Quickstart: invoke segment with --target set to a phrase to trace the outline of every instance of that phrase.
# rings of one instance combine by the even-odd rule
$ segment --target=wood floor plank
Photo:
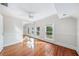
[[[40,40],[38,39],[34,39],[34,43],[31,42],[31,41],[28,42],[27,38],[25,38],[25,40],[23,42],[13,45],[4,48],[3,51],[0,53],[0,55],[3,55],[3,56],[78,56],[78,55],[75,50],[70,49],[60,46],[54,44],[48,43]],[[31,45],[34,45],[33,47]],[[28,44],[29,43],[29,44]],[[32,43],[32,44],[31,43]]]

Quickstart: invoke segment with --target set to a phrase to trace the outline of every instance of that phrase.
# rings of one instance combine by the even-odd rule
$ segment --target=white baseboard
[[[75,50],[76,50],[76,46],[74,46],[71,44],[67,44],[62,42],[58,42],[53,39],[51,40],[46,39],[38,37],[34,37],[44,41],[51,43],[62,46],[68,48]]]
[[[2,46],[0,49],[0,53],[3,49],[3,48]]]
[[[18,41],[7,44],[4,44],[4,48],[5,47],[16,44],[22,42],[24,40],[20,40]]]
[[[55,44],[68,48],[75,50],[76,50],[76,47],[70,44],[65,44],[62,42],[52,42]]]

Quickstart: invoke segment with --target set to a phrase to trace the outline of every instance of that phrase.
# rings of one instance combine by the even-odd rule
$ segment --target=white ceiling
[[[55,5],[57,12],[58,16],[61,18],[65,17],[68,16],[66,17],[71,16],[75,16],[73,17],[77,16],[77,15],[75,15],[79,13],[79,3],[56,3]],[[78,17],[79,17],[79,16],[78,16]]]
[[[9,3],[9,7],[14,8],[16,8],[22,10],[26,12],[33,12],[38,13],[46,11],[53,11],[54,9],[55,8],[53,3]]]
[[[56,15],[54,14],[60,15],[58,16],[62,18],[65,13],[66,15],[64,16],[68,15],[69,16],[73,14],[73,16],[77,16],[79,12],[79,4],[75,3],[9,3],[9,7],[10,9],[13,13],[15,16],[17,13],[18,16],[27,20],[34,21],[42,19],[52,15]],[[28,17],[28,13],[31,12],[32,12],[34,17],[32,19]],[[13,11],[14,9],[14,13]],[[8,14],[8,13],[7,12],[7,14]],[[76,13],[77,13],[77,14],[76,15]],[[79,16],[78,15],[78,17],[79,17]]]
[[[52,3],[9,3],[9,7],[15,9],[16,10],[20,10],[26,13],[27,15],[29,11],[30,12],[33,13],[34,19],[33,17],[32,21],[38,20],[44,18],[53,14],[56,14],[56,10],[54,4]]]

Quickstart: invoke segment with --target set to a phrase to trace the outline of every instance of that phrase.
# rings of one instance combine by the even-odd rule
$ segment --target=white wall
[[[76,39],[77,39],[76,36],[77,38],[76,32],[77,34],[76,28],[77,30],[77,20],[75,18],[71,17],[67,17],[67,18],[60,19],[57,23],[56,21],[55,27],[54,31],[55,29],[55,34],[54,32],[55,36],[54,34],[55,38],[55,42],[60,45],[70,48],[75,49],[77,47],[76,42],[77,44]]]
[[[22,41],[23,31],[22,33],[23,30],[22,25],[22,21],[18,19],[13,17],[3,16],[4,22],[4,46],[8,46]]]
[[[3,48],[3,18],[1,14],[0,15],[0,53]]]
[[[38,27],[40,27],[40,35],[38,36],[36,35],[37,38],[42,38],[40,39],[45,40],[45,26],[50,25],[52,25],[56,23],[58,19],[57,15],[52,15],[48,17],[35,22],[35,28]]]
[[[58,19],[58,16],[56,15],[52,15],[52,16],[45,18],[41,20],[37,21],[34,23],[34,28],[39,27],[40,27],[41,31],[40,29],[40,35],[39,36],[35,35],[35,38],[38,38],[46,41],[49,42],[63,46],[69,48],[75,49],[77,41],[76,43],[76,26],[77,26],[75,18],[71,17],[64,18],[62,19]],[[54,39],[50,39],[52,40],[49,39],[46,39],[45,36],[45,26],[47,25],[51,25],[52,24],[53,25],[54,23]],[[29,26],[31,28],[33,25],[32,23],[32,25],[30,24],[25,26],[28,27]],[[29,35],[31,36],[30,33]],[[30,30],[30,31],[31,31],[32,30]],[[27,34],[27,33],[26,32],[26,34]]]
[[[3,25],[4,29],[4,39],[3,37],[4,41],[4,46],[8,46],[22,41],[23,31],[23,21],[26,21],[27,23],[30,22],[27,17],[26,13],[23,12],[19,10],[13,9],[0,5],[0,12],[3,16],[3,18],[4,22],[3,20],[4,26]]]

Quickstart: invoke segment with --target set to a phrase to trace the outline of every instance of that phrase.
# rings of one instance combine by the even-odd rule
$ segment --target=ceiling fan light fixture
[[[33,18],[34,17],[32,13],[29,13],[28,17],[31,18]]]

